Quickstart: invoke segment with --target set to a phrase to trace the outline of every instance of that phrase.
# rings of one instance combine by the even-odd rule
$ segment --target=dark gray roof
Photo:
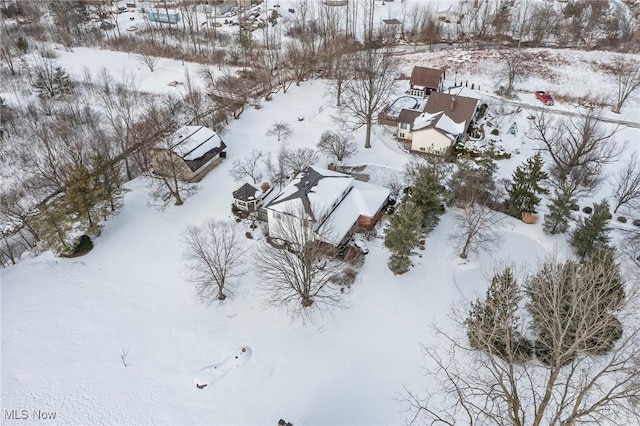
[[[238,189],[232,193],[234,199],[242,201],[252,201],[256,199],[256,193],[260,192],[260,190],[249,183],[246,183]]]

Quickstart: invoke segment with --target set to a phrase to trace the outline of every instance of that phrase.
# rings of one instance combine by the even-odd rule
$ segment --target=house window
[[[400,129],[405,130],[409,130],[409,124],[407,123],[400,123]]]
[[[275,218],[277,219],[281,219],[282,217],[281,213],[277,212],[275,212]]]
[[[399,133],[399,137],[401,138],[405,138],[405,133]]]

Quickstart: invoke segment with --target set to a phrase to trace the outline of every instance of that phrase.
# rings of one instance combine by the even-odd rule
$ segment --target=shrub
[[[247,239],[248,238],[249,239],[253,239],[252,233],[248,231],[247,231],[245,235]]]
[[[583,208],[582,211],[587,214],[591,214],[593,210],[591,207],[590,207],[587,206]]]
[[[499,135],[499,130],[497,129],[493,129],[491,132],[492,135]]]
[[[239,217],[241,213],[241,211],[236,205],[232,203],[231,206],[231,211],[234,216]]]
[[[333,275],[330,280],[335,284],[340,286],[349,287],[354,283],[358,273],[354,269],[350,268],[345,268],[341,273]]]
[[[640,219],[635,219],[637,220],[633,220],[632,224],[635,226],[640,227]]]
[[[572,204],[571,204],[569,208],[571,209],[569,210],[575,211],[579,211],[579,205],[574,203]]]
[[[619,216],[617,219],[617,221],[621,223],[625,223],[627,222],[627,218],[623,216]]]

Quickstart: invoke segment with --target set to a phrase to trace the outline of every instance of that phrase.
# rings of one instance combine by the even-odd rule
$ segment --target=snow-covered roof
[[[349,175],[316,167],[311,165],[294,178],[265,208],[280,212],[297,215],[303,210],[306,220],[317,221],[314,230],[325,240],[334,244],[340,243],[360,216],[373,217],[383,205],[390,193],[389,189],[369,183],[358,181]]]
[[[219,148],[223,143],[221,139],[215,131],[203,126],[183,126],[170,136],[170,143],[171,149],[185,160],[195,160],[203,156],[212,149]]]
[[[353,180],[351,189],[346,196],[319,227],[323,228],[319,235],[325,240],[335,245],[340,243],[351,229],[360,216],[373,217],[378,212],[385,202],[390,193],[389,189],[376,185],[356,180]]]
[[[314,221],[322,215],[333,210],[334,204],[351,185],[353,178],[342,173],[311,166],[298,174],[266,207],[272,210],[287,213],[297,213],[301,211],[305,212],[305,219]]]
[[[466,130],[466,120],[460,123],[454,122],[447,114],[442,114],[442,115],[435,125],[436,128],[441,130],[451,135],[456,136],[462,133]]]
[[[413,125],[413,130],[417,130],[428,127],[434,123],[434,120],[443,112],[439,112],[432,114],[424,112],[422,114],[415,118]]]
[[[445,94],[446,93],[450,95],[457,96],[455,97],[461,96],[478,100],[482,100],[482,94],[468,87],[462,86],[455,86],[457,87],[452,87],[446,90]]]

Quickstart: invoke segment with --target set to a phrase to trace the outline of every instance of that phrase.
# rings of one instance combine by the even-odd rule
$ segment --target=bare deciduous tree
[[[260,165],[260,161],[263,157],[263,151],[252,150],[249,154],[241,159],[234,160],[231,171],[230,172],[232,177],[236,180],[242,180],[247,177],[251,179],[254,184],[258,183],[258,181],[262,179],[263,174]]]
[[[467,258],[469,252],[477,253],[480,249],[487,249],[499,243],[500,235],[497,229],[502,217],[496,212],[483,205],[477,204],[474,199],[465,201],[461,211],[457,212],[457,230],[452,234],[452,238],[458,245],[460,251],[459,256],[463,259]]]
[[[173,199],[176,206],[184,205],[184,199],[196,192],[197,186],[184,180],[184,169],[186,165],[182,159],[178,155],[173,152],[173,148],[166,138],[161,142],[160,147],[152,150],[152,169],[145,173],[151,184],[151,197],[158,202],[159,209],[165,209]]]
[[[625,166],[619,170],[615,178],[615,183],[614,198],[616,202],[613,213],[616,213],[621,206],[626,205],[631,205],[634,209],[639,207],[640,199],[640,159],[636,151],[634,152],[629,159]]]
[[[503,65],[497,74],[501,81],[506,81],[506,87],[502,85],[498,93],[508,98],[514,98],[514,83],[527,75],[528,65],[523,54],[517,50],[509,52],[503,59]]]
[[[559,184],[568,184],[575,188],[574,195],[581,190],[594,188],[601,182],[603,166],[614,162],[624,149],[612,138],[618,131],[618,126],[612,130],[605,130],[599,119],[601,114],[601,110],[590,108],[578,119],[572,118],[554,121],[544,114],[538,114],[532,123],[528,138],[541,143],[542,147],[551,161],[551,177]]]
[[[274,161],[270,155],[264,160],[264,165],[268,175],[269,181],[280,190],[289,177],[289,173],[286,162],[287,160],[287,149],[282,145]]]
[[[151,72],[153,72],[155,68],[159,61],[159,58],[156,57],[148,54],[142,54],[138,57],[140,62],[148,67]]]
[[[325,310],[342,306],[339,286],[333,284],[346,271],[346,264],[332,257],[335,248],[319,240],[318,235],[331,235],[332,228],[326,224],[314,231],[317,224],[312,221],[306,221],[297,218],[307,216],[304,212],[297,214],[291,213],[282,213],[284,217],[275,224],[275,236],[284,242],[282,247],[276,247],[266,242],[261,243],[256,254],[256,269],[262,281],[261,291],[265,297],[267,305],[286,308],[294,318],[300,318],[304,321],[313,319],[314,312],[322,314]]]
[[[318,150],[327,156],[335,158],[336,162],[340,162],[354,155],[357,151],[357,147],[355,142],[347,136],[334,131],[327,131],[323,132],[317,145]]]
[[[614,105],[612,109],[614,113],[619,113],[623,105],[632,94],[640,88],[640,63],[634,60],[621,58],[619,57],[614,60],[610,70],[616,84],[617,92],[615,98]]]
[[[300,148],[288,149],[285,148],[285,165],[292,175],[295,175],[314,163],[317,159],[317,154],[315,150],[308,148],[298,147]]]
[[[267,136],[277,136],[278,142],[286,140],[291,137],[292,133],[291,127],[287,123],[276,121],[266,133]]]
[[[335,119],[354,130],[364,126],[366,129],[365,148],[371,148],[371,132],[378,110],[384,106],[392,92],[394,87],[397,67],[396,62],[386,51],[379,51],[369,50],[363,54],[356,56],[353,61],[354,75],[343,84],[343,111],[347,113]]]
[[[209,304],[226,299],[232,288],[233,280],[242,274],[241,266],[246,249],[242,245],[238,225],[234,222],[212,220],[202,227],[191,227],[187,229],[186,241],[187,247],[184,255],[190,275],[190,281],[195,284],[198,295],[202,302]]]
[[[438,385],[424,397],[407,390],[406,401],[411,409],[413,424],[445,424],[541,426],[545,425],[606,424],[625,425],[637,422],[639,413],[637,402],[640,395],[640,367],[637,360],[640,355],[640,328],[637,311],[637,280],[625,284],[626,296],[620,298],[611,294],[611,285],[618,286],[620,278],[618,268],[611,268],[606,261],[597,260],[588,265],[573,264],[570,276],[566,272],[566,263],[553,257],[541,265],[543,285],[535,286],[535,302],[528,291],[526,303],[530,316],[539,318],[531,331],[517,317],[520,297],[510,297],[508,291],[500,291],[475,304],[488,308],[478,313],[485,321],[473,321],[462,312],[456,314],[456,324],[465,330],[469,340],[440,330],[435,330],[443,342],[437,340],[424,347],[427,358],[436,366],[427,373]],[[537,341],[527,343],[527,335],[539,338],[542,334],[554,349],[548,350]],[[511,315],[497,316],[496,312],[506,307]],[[531,287],[533,278],[524,287]],[[524,288],[520,283],[515,290]]]

